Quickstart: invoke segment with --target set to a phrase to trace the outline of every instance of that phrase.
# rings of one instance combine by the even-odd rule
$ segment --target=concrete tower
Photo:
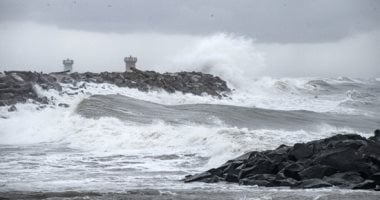
[[[68,72],[72,72],[74,61],[67,58],[68,59],[64,60],[63,59],[64,71]]]
[[[131,72],[133,68],[134,70],[136,67],[137,58],[136,57],[128,56],[130,57],[126,57],[125,56],[124,61],[126,65],[126,72]]]

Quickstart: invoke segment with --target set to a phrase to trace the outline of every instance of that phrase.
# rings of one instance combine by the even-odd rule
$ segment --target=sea
[[[144,92],[129,88],[122,88],[108,84],[84,83],[85,87],[80,88],[69,84],[62,84],[64,91],[43,90],[37,85],[35,89],[39,95],[47,96],[52,102],[48,105],[39,105],[29,102],[16,105],[17,111],[8,113],[8,107],[0,107],[0,197],[12,199],[250,199],[255,200],[294,199],[380,199],[380,192],[372,191],[333,188],[311,189],[269,188],[254,186],[244,186],[233,183],[184,183],[182,179],[187,175],[198,173],[220,165],[248,151],[259,151],[273,149],[282,144],[291,145],[301,142],[306,142],[343,133],[355,133],[367,137],[372,136],[375,129],[380,127],[380,79],[356,79],[347,77],[325,78],[308,77],[298,78],[280,78],[262,77],[252,79],[247,87],[236,88],[226,97],[196,96],[191,94],[169,93],[159,90]],[[68,108],[57,106],[61,103],[69,104]]]

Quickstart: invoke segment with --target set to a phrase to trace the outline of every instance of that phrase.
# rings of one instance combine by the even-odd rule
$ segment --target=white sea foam
[[[136,89],[122,88],[108,84],[98,84],[86,83],[86,89],[73,90],[70,85],[63,85],[63,92],[58,92],[54,90],[47,91],[35,86],[38,93],[52,99],[55,105],[48,105],[45,109],[37,110],[38,106],[30,103],[22,104],[17,104],[18,112],[7,112],[7,107],[1,107],[0,110],[1,143],[11,143],[15,141],[22,143],[30,143],[49,141],[55,139],[62,139],[62,136],[76,138],[71,135],[77,132],[84,134],[92,131],[95,133],[104,128],[103,132],[112,131],[119,128],[125,130],[134,131],[136,135],[145,130],[155,131],[156,129],[166,133],[175,128],[161,123],[154,124],[147,128],[130,125],[127,127],[121,122],[115,119],[104,118],[100,120],[84,119],[79,116],[75,113],[76,105],[83,99],[95,94],[119,94],[167,105],[198,103],[223,104],[250,107],[256,107],[281,110],[309,110],[319,112],[325,112],[329,111],[350,113],[352,110],[338,106],[347,99],[346,94],[325,96],[315,98],[313,89],[308,88],[307,82],[312,79],[308,78],[288,79],[276,79],[265,77],[252,82],[251,90],[255,92],[239,91],[234,91],[230,98],[219,99],[207,96],[197,96],[190,94],[175,93],[171,94],[163,91],[141,92]],[[213,127],[192,127],[190,125],[186,127],[182,127],[183,131],[189,129],[198,130],[194,132],[219,133],[220,129]],[[60,103],[66,103],[70,105],[69,109],[55,106]],[[75,92],[79,93],[75,95],[68,95]],[[111,126],[107,124],[116,124]]]
[[[196,187],[206,188],[210,186],[213,190],[231,188],[227,185],[214,186],[198,184],[183,185],[178,181],[188,174],[198,173],[221,164],[248,151],[273,149],[282,144],[292,145],[297,142],[304,142],[327,137],[342,131],[353,132],[348,129],[336,129],[332,127],[325,126],[314,132],[301,130],[295,131],[274,130],[266,129],[256,130],[242,129],[221,125],[215,126],[205,126],[189,124],[177,125],[171,125],[158,121],[148,125],[135,124],[108,117],[97,119],[84,118],[74,113],[73,109],[55,108],[47,108],[41,111],[29,110],[21,110],[13,114],[7,119],[0,119],[0,146],[10,153],[4,154],[0,163],[0,167],[6,175],[0,182],[3,186],[0,190],[8,191],[12,189],[37,191],[42,190],[49,191],[68,190],[124,191],[128,189],[155,188],[175,188],[180,189]],[[16,149],[7,148],[7,144]]]
[[[251,107],[255,107],[280,110],[308,110],[318,112],[342,112],[349,113],[353,110],[345,108],[343,109],[338,105],[346,100],[346,95],[344,90],[340,94],[322,95],[318,89],[309,85],[307,82],[314,79],[310,78],[288,78],[276,79],[268,77],[252,80],[249,89],[241,89],[233,91],[228,98],[219,99],[208,96],[198,96],[190,94],[184,94],[177,92],[172,94],[162,91],[141,92],[136,89],[124,88],[120,88],[114,85],[106,84],[99,84],[87,83],[85,89],[74,90],[70,89],[70,85],[64,85],[64,92],[60,93],[54,90],[46,91],[42,90],[37,87],[38,92],[53,99],[58,103],[67,103],[75,105],[81,100],[95,94],[119,94],[139,99],[167,105],[188,104],[204,103],[213,104],[220,104],[240,106]],[[77,92],[77,95],[67,95]]]
[[[178,93],[170,94],[162,91],[142,92],[135,89],[121,88],[107,84],[86,84],[86,89],[71,89],[69,85],[63,85],[63,93],[52,90],[46,91],[36,86],[36,92],[53,99],[53,103],[42,109],[36,110],[40,106],[29,103],[16,105],[18,109],[16,112],[7,112],[7,107],[0,108],[0,147],[11,152],[3,155],[0,167],[6,176],[0,184],[5,186],[0,189],[6,191],[11,189],[28,190],[44,190],[55,191],[58,187],[65,190],[76,189],[115,191],[123,191],[127,188],[173,188],[198,187],[200,184],[183,185],[178,182],[185,174],[196,173],[219,165],[248,151],[273,149],[282,144],[291,144],[327,137],[342,131],[354,132],[348,128],[342,129],[322,125],[319,130],[309,131],[302,130],[292,131],[265,129],[254,130],[227,126],[220,122],[215,125],[184,124],[178,125],[168,124],[161,121],[143,125],[108,117],[104,117],[97,119],[85,118],[75,113],[76,107],[81,100],[95,94],[119,94],[153,102],[172,105],[176,104],[199,103],[224,104],[241,106],[270,108],[283,110],[294,109],[314,110],[320,112],[333,110],[338,112],[340,99],[330,96],[315,98],[306,84],[310,79],[284,79],[262,78],[254,81],[252,87],[253,93],[242,91],[234,91],[230,98],[222,99]],[[60,103],[66,103],[71,106],[65,109],[56,105]],[[14,151],[6,145],[16,147]],[[229,186],[220,185],[221,189]],[[347,98],[344,92],[342,99]],[[69,95],[75,92],[79,94]],[[212,186],[213,189],[220,186]]]
[[[75,113],[75,105],[68,109],[57,107],[49,107],[39,111],[33,109],[26,104],[18,112],[10,113],[7,119],[0,119],[0,144],[24,144],[53,143],[66,144],[71,148],[84,150],[99,154],[155,155],[174,154],[179,155],[192,154],[194,153],[200,156],[210,158],[209,165],[213,166],[220,164],[226,160],[250,150],[262,150],[274,148],[282,144],[292,144],[296,142],[303,142],[328,136],[332,134],[343,130],[338,130],[331,127],[321,127],[320,131],[315,132],[274,130],[267,129],[257,130],[241,129],[220,124],[217,126],[195,125],[191,124],[179,125],[171,125],[160,121],[147,125],[135,124],[108,117],[103,117],[99,119],[91,119],[82,117]]]
[[[163,91],[141,92],[135,89],[123,88],[107,84],[86,84],[87,89],[81,90],[72,90],[69,85],[63,85],[64,91],[60,92],[53,90],[45,91],[36,86],[36,90],[42,95],[46,96],[53,100],[55,105],[48,105],[46,109],[36,110],[38,106],[29,103],[23,104],[17,104],[18,112],[7,112],[7,107],[0,107],[0,115],[4,118],[9,119],[0,119],[0,125],[2,128],[0,132],[2,143],[8,143],[8,141],[26,142],[41,142],[60,135],[64,133],[69,135],[73,133],[88,130],[91,132],[91,126],[86,129],[79,129],[78,127],[86,127],[81,122],[86,121],[94,127],[95,133],[101,125],[109,128],[106,130],[112,130],[118,126],[125,127],[114,119],[108,119],[110,124],[118,124],[113,126],[107,126],[107,123],[100,123],[101,121],[80,118],[75,112],[76,106],[81,100],[95,94],[119,94],[153,102],[172,105],[179,104],[199,103],[222,104],[283,110],[309,110],[319,112],[333,111],[338,112],[350,112],[350,109],[339,107],[340,103],[346,100],[346,95],[321,98],[314,98],[314,94],[300,93],[300,88],[305,88],[305,83],[310,79],[282,79],[262,78],[255,81],[252,86],[253,93],[238,91],[233,92],[231,98],[219,99],[206,96],[197,96],[190,94],[186,94],[178,93],[170,94]],[[67,108],[56,107],[60,103],[66,103],[71,106]],[[155,130],[160,125],[151,125],[156,127],[144,128],[147,130]],[[202,132],[219,132],[214,128],[210,130]],[[136,128],[135,133],[139,132],[137,126],[130,126]],[[190,126],[186,129],[198,129]],[[76,95],[68,95],[75,92],[79,93]],[[55,134],[57,132],[61,134]]]

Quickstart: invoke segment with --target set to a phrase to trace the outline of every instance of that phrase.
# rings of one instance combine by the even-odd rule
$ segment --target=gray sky
[[[31,70],[57,71],[63,58],[69,57],[75,60],[74,68],[80,71],[122,71],[122,57],[131,54],[138,56],[141,68],[162,71],[195,70],[207,71],[221,75],[239,77],[231,72],[231,68],[249,76],[270,75],[279,76],[329,76],[380,77],[380,58],[377,54],[380,50],[380,1],[375,0],[159,0],[5,0],[0,0],[0,70],[25,69],[26,65]]]
[[[88,31],[124,33],[129,32],[156,32],[182,34],[204,34],[216,32],[232,32],[255,38],[260,42],[319,42],[335,40],[353,34],[380,29],[380,1],[376,0],[69,0],[68,0],[0,0],[0,20],[25,20],[54,25],[64,29],[86,30]]]

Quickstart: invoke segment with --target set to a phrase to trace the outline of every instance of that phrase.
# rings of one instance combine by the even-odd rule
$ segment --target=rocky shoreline
[[[124,87],[135,88],[141,91],[162,90],[171,93],[177,92],[190,93],[196,95],[209,95],[220,98],[226,95],[231,91],[224,80],[216,76],[211,75],[198,72],[158,73],[153,71],[142,71],[135,69],[130,72],[108,72],[94,73],[90,72],[82,73],[63,73],[65,72],[47,74],[28,71],[6,71],[3,73],[0,72],[0,106],[13,105],[17,103],[22,103],[31,100],[39,103],[46,104],[50,101],[48,97],[38,95],[34,87],[35,85],[39,85],[43,89],[54,89],[58,91],[63,91],[60,83],[71,84],[77,87],[79,82],[98,83],[105,83],[114,84],[120,87]],[[78,87],[85,87],[84,84]]]
[[[374,136],[367,139],[361,136],[355,134],[337,135],[327,138],[306,143],[298,143],[293,146],[280,145],[277,149],[259,152],[255,151],[249,152],[237,158],[228,161],[220,167],[211,169],[205,172],[199,174],[186,176],[184,180],[187,183],[195,181],[199,181],[209,183],[215,183],[221,181],[236,183],[243,185],[255,185],[269,187],[278,187],[285,186],[293,188],[313,188],[330,187],[335,186],[340,188],[380,190],[380,130],[376,130]]]

